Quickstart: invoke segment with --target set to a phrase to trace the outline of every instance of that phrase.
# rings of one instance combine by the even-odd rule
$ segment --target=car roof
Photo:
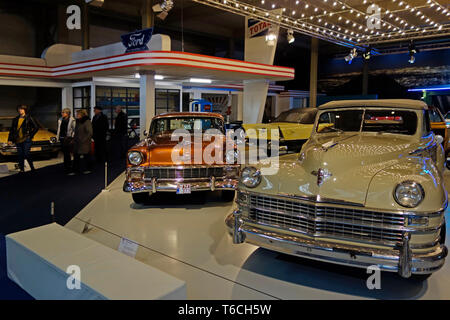
[[[191,116],[198,117],[214,117],[219,118],[223,120],[223,116],[222,115],[218,113],[204,112],[172,112],[168,113],[164,113],[156,116],[152,119],[166,118],[171,117],[187,117]]]
[[[319,106],[319,110],[328,109],[342,108],[351,107],[371,106],[378,107],[384,107],[403,108],[408,109],[427,110],[428,108],[425,102],[419,100],[405,99],[381,99],[377,100],[348,100],[332,101]]]

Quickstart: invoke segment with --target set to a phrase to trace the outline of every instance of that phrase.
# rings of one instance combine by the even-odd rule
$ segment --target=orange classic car
[[[195,112],[187,113],[164,113],[153,118],[146,138],[134,146],[128,151],[126,177],[123,190],[132,194],[134,202],[141,204],[150,201],[150,195],[157,192],[173,192],[179,194],[188,194],[195,191],[210,191],[221,190],[223,199],[227,201],[233,200],[239,175],[238,152],[235,147],[229,148],[225,137],[224,120],[220,114]]]

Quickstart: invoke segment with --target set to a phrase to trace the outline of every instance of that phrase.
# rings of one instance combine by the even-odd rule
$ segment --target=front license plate
[[[189,184],[180,184],[177,186],[177,190],[176,193],[179,194],[190,194],[191,192],[191,185]]]
[[[42,151],[42,147],[33,147],[32,146],[31,151]]]

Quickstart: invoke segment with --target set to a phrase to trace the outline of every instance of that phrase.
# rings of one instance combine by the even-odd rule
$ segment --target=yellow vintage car
[[[267,249],[315,260],[362,268],[374,265],[381,270],[399,273],[402,277],[423,280],[443,266],[447,251],[445,244],[445,210],[447,206],[447,192],[444,186],[443,174],[444,166],[444,151],[438,137],[431,131],[427,113],[427,105],[421,101],[409,100],[356,100],[352,101],[336,101],[320,106],[311,137],[299,153],[280,157],[277,174],[269,174],[263,164],[247,165],[241,172],[234,211],[226,218],[226,224],[236,243],[248,242]],[[324,128],[320,129],[320,124],[329,124]]]
[[[55,134],[46,129],[35,119],[40,128],[34,137],[32,141],[32,146],[30,152],[33,154],[42,154],[52,156],[56,156],[60,149],[60,144],[57,140]],[[0,118],[0,156],[4,157],[9,156],[13,156],[17,155],[17,147],[14,145],[8,145],[8,139],[9,131],[12,121],[15,117],[8,117],[4,116]]]
[[[243,124],[242,126],[245,131],[247,139],[256,141],[266,135],[268,141],[275,139],[271,135],[272,130],[278,130],[279,142],[280,149],[283,150],[296,152],[300,151],[302,145],[310,136],[314,124],[314,120],[317,113],[317,108],[296,108],[283,112],[270,123],[256,124]]]

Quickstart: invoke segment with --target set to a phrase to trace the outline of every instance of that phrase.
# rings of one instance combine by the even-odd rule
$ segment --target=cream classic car
[[[299,153],[280,157],[279,169],[277,175],[262,175],[262,165],[244,167],[241,172],[234,211],[225,220],[235,243],[247,242],[269,249],[297,256],[339,264],[364,268],[374,265],[385,271],[397,272],[403,277],[423,280],[443,265],[446,256],[444,212],[447,206],[447,193],[443,182],[444,154],[441,144],[443,138],[432,133],[426,105],[422,101],[406,100],[357,100],[331,102],[319,107],[312,136]],[[332,124],[317,130],[323,123]]]

